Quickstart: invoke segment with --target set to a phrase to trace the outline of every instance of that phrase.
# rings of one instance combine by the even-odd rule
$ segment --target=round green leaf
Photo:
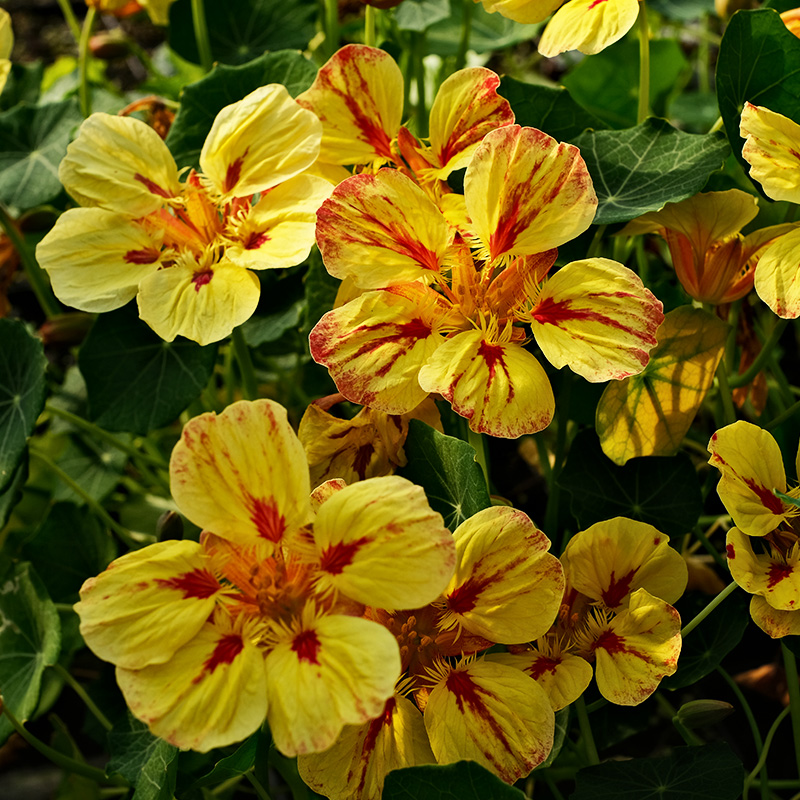
[[[476,762],[468,761],[461,761],[456,763],[443,766],[435,765],[414,767],[392,771],[387,775],[382,796],[383,800],[465,800],[524,800],[525,796],[520,790],[508,785]]]

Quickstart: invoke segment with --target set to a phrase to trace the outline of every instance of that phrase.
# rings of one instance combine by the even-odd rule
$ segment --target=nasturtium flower
[[[598,689],[607,700],[620,705],[637,705],[651,695],[663,677],[674,673],[681,647],[680,617],[672,605],[681,595],[686,587],[688,571],[683,557],[668,545],[669,538],[645,523],[619,517],[598,523],[571,538],[562,557],[567,587],[557,623],[527,651],[490,656],[494,660],[524,670],[545,688],[556,710],[567,706],[579,697],[591,682],[593,662]]]
[[[175,0],[86,0],[87,6],[94,7],[104,13],[108,13],[120,17],[126,17],[143,10],[146,11],[152,22],[157,25],[167,26],[169,22],[169,8]]]
[[[246,738],[267,719],[277,747],[287,755],[325,750],[345,726],[366,722],[381,714],[401,672],[401,656],[396,639],[384,626],[363,617],[364,604],[391,609],[415,608],[437,599],[452,577],[455,555],[452,537],[428,504],[422,489],[397,476],[370,479],[351,486],[326,484],[311,495],[306,457],[280,405],[268,400],[236,402],[219,415],[204,414],[187,423],[170,461],[171,486],[178,508],[204,531],[199,541],[166,541],[132,552],[114,561],[104,573],[85,582],[77,608],[84,638],[98,656],[117,665],[117,680],[132,712],[157,735],[180,747],[204,751]]]
[[[800,538],[796,522],[800,509],[797,505],[778,496],[776,491],[797,501],[800,496],[800,487],[788,488],[780,447],[770,433],[746,421],[738,421],[715,432],[709,443],[710,463],[721,471],[721,477],[717,489],[719,496],[735,525],[727,534],[726,551],[732,578],[746,591],[753,595],[750,608],[753,621],[772,637],[777,638],[790,634],[800,634]],[[800,448],[796,460],[796,470],[800,468]]]
[[[93,114],[82,125],[58,171],[66,190],[84,207],[66,211],[36,249],[40,263],[50,276],[56,294],[63,302],[84,311],[101,312],[117,309],[137,296],[140,317],[161,337],[170,342],[179,334],[205,345],[223,338],[252,315],[258,302],[261,287],[253,270],[293,266],[305,260],[313,243],[316,210],[331,190],[324,180],[301,174],[317,157],[322,127],[314,115],[298,106],[283,86],[272,83],[219,111],[198,158],[202,172],[191,171],[184,183],[168,148],[155,131],[135,118]]]
[[[722,192],[700,193],[677,203],[667,203],[662,210],[648,213],[629,223],[620,233],[629,235],[657,233],[667,241],[676,275],[687,294],[698,301],[716,305],[730,303],[744,296],[752,288],[759,256],[776,238],[796,228],[794,224],[777,225],[761,229],[745,236],[740,231],[759,213],[755,196],[735,189]]]
[[[333,276],[350,281],[364,293],[325,315],[310,334],[311,357],[328,368],[340,392],[350,400],[393,414],[408,413],[430,393],[441,393],[476,431],[511,439],[547,427],[554,413],[554,394],[541,364],[523,345],[532,336],[548,360],[558,368],[566,365],[589,381],[599,382],[639,373],[647,363],[663,316],[661,304],[632,271],[609,259],[595,258],[570,263],[545,279],[556,258],[555,248],[586,230],[595,214],[596,198],[588,172],[578,150],[535,129],[509,126],[487,133],[466,169],[463,223],[457,231],[420,187],[395,169],[354,176],[339,185],[318,212],[317,240],[326,267]]]
[[[322,143],[317,167],[321,174],[330,174],[335,183],[348,175],[343,169],[337,172],[331,168],[344,165],[373,169],[389,163],[411,176],[437,198],[447,189],[445,182],[450,173],[466,166],[484,135],[493,129],[512,124],[515,117],[508,102],[496,94],[501,79],[493,72],[481,67],[462,69],[444,80],[431,106],[429,125],[430,134],[426,142],[418,141],[402,124],[404,81],[402,72],[391,56],[384,51],[363,45],[347,45],[336,52],[320,70],[312,86],[297,97],[298,102],[315,113],[323,123]]]
[[[14,43],[14,38],[10,14],[4,9],[0,9],[0,92],[2,92],[11,70],[11,63],[10,58]]]
[[[524,513],[508,507],[494,507],[481,511],[460,525],[454,533],[457,555],[456,571],[440,598],[428,606],[409,612],[382,612],[368,609],[368,616],[383,623],[398,639],[404,672],[394,696],[387,702],[383,715],[364,725],[345,727],[336,743],[324,753],[304,755],[297,760],[300,774],[311,787],[335,800],[378,800],[386,773],[394,769],[428,763],[450,763],[464,759],[475,760],[511,784],[546,758],[552,746],[555,717],[546,693],[532,678],[520,670],[478,655],[494,644],[522,642],[542,635],[554,621],[565,586],[559,559],[548,553],[549,541]]]

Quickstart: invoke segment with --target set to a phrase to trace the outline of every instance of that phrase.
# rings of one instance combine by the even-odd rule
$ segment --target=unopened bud
[[[676,715],[677,719],[688,729],[694,729],[716,724],[730,715],[734,711],[734,707],[726,702],[709,699],[701,699],[699,700],[691,701],[681,706]]]
[[[156,536],[158,541],[175,540],[181,540],[183,536],[183,520],[179,514],[171,510],[165,512],[160,516],[156,526]]]
[[[125,57],[130,53],[129,44],[127,38],[118,30],[107,32],[102,32],[92,36],[89,42],[89,47],[91,52],[94,57],[102,60],[111,60]]]

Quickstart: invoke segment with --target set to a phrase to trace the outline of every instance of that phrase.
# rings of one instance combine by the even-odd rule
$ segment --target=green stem
[[[232,340],[234,352],[239,368],[242,381],[242,392],[245,399],[250,400],[255,400],[258,396],[258,387],[254,368],[249,348],[240,327],[233,329]]]
[[[697,525],[694,530],[694,535],[721,569],[727,571],[728,567],[725,559],[717,549],[713,545],[708,538],[700,525]]]
[[[704,608],[688,623],[682,628],[681,633],[682,637],[686,636],[704,620],[708,616],[712,613],[714,609],[722,603],[738,586],[737,582],[732,582],[727,586]]]
[[[468,434],[468,442],[472,447],[475,452],[475,459],[481,467],[487,487],[487,491],[491,492],[489,478],[489,471],[487,462],[486,447],[486,442],[483,435],[475,432],[469,427],[467,427]]]
[[[763,344],[760,352],[748,368],[743,373],[730,377],[728,383],[730,388],[737,388],[749,384],[764,367],[773,355],[773,349],[777,344],[789,320],[779,318],[775,323],[767,339]]]
[[[74,605],[69,603],[52,603],[58,612],[63,613],[74,613]]]
[[[39,450],[29,446],[30,455],[38,460],[51,471],[81,498],[97,517],[101,519],[110,529],[114,531],[125,544],[132,549],[138,549],[141,545],[132,537],[130,533],[111,517],[105,509],[51,459]]]
[[[723,358],[719,363],[716,374],[718,382],[719,397],[719,401],[721,409],[721,416],[725,426],[736,422],[736,412],[734,407],[725,359]]]
[[[557,787],[555,782],[546,769],[543,774],[544,779],[552,795],[555,800],[565,800],[564,796]]]
[[[339,46],[340,35],[339,30],[339,17],[338,0],[324,0],[324,8],[325,12],[324,16],[325,30],[325,53],[329,57],[335,53]]]
[[[466,55],[469,48],[472,24],[472,11],[475,4],[472,0],[463,0],[462,7],[462,28],[461,37],[455,63],[455,71],[463,69],[466,63]]]
[[[97,12],[96,6],[89,6],[81,29],[78,47],[79,96],[82,115],[87,118],[91,113],[91,95],[88,80],[88,66],[90,58],[89,44]]]
[[[57,0],[60,8],[67,24],[77,44],[80,40],[81,34],[81,28],[72,8],[70,0]]]
[[[575,707],[580,730],[586,752],[586,755],[589,765],[596,765],[600,763],[599,757],[594,740],[584,699],[582,695],[575,701]]]
[[[76,679],[59,663],[50,666],[62,679],[66,683],[75,691],[105,730],[110,731],[113,727],[111,723]]]
[[[649,31],[645,0],[641,0],[639,11],[639,33],[640,55],[639,88],[639,94],[637,122],[642,123],[647,117],[649,113],[650,101],[649,95],[650,91],[650,58]]]
[[[28,248],[22,235],[4,205],[0,203],[0,224],[20,258],[30,285],[45,315],[49,319],[64,313],[53,294],[46,275],[39,265],[33,254]]]
[[[727,337],[724,357],[728,374],[732,374],[735,369],[736,336],[739,320],[741,314],[742,300],[740,299],[731,304],[728,316],[728,322],[730,329]]]
[[[790,712],[791,708],[790,706],[781,711],[770,728],[764,740],[763,748],[761,750],[759,758],[755,766],[748,776],[744,779],[743,796],[746,800],[750,786],[762,770],[764,766],[774,737],[780,724]]]
[[[800,401],[797,401],[787,409],[772,420],[761,426],[768,430],[772,430],[780,425],[790,418],[800,410]]]
[[[602,256],[601,248],[602,246],[602,241],[606,231],[606,225],[598,225],[594,236],[587,253],[587,258],[592,258]]]
[[[262,800],[271,800],[269,793],[266,789],[256,777],[251,770],[243,774],[253,787],[257,796]]]
[[[798,673],[796,659],[794,653],[786,647],[783,641],[781,643],[789,695],[789,706],[792,716],[792,727],[794,742],[795,758],[799,774],[800,772],[800,683],[798,683]]]
[[[107,778],[104,771],[69,757],[57,750],[43,743],[26,729],[5,704],[0,701],[0,707],[14,729],[28,744],[51,761],[57,766],[71,773],[83,776],[99,784],[121,786],[128,785],[124,778],[118,776]]]
[[[741,706],[749,725],[753,739],[756,751],[761,752],[764,744],[753,713],[746,699],[739,686],[727,672],[724,668],[717,666],[716,671],[728,685],[733,692]]]
[[[711,127],[708,132],[708,134],[712,134],[722,129],[724,125],[724,121],[720,115]]]
[[[194,33],[201,65],[205,72],[210,72],[213,66],[213,59],[205,12],[204,0],[191,0],[192,17]]]
[[[425,84],[425,68],[423,59],[426,54],[425,36],[424,32],[412,34],[414,38],[413,53],[413,60],[415,79],[417,90],[417,105],[416,110],[417,138],[425,138],[428,134],[427,106]]]
[[[672,719],[672,723],[676,730],[684,740],[687,745],[692,746],[700,746],[704,744],[703,740],[686,727],[676,715]]]
[[[364,40],[365,45],[372,47],[376,47],[376,9],[371,5],[366,5],[365,12],[365,17]]]

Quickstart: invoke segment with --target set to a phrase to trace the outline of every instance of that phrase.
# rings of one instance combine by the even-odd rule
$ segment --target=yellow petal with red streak
[[[367,724],[359,726],[346,726],[334,744],[324,752],[299,756],[297,764],[302,779],[313,790],[333,800],[380,800],[385,777],[392,770],[435,763],[435,759],[431,751],[422,715],[413,703],[401,695],[395,695],[387,701],[382,714]]]
[[[639,13],[639,0],[570,0],[557,11],[548,25],[539,43],[539,52],[546,57],[553,57],[563,52],[576,49],[585,54],[595,54],[622,38],[633,27]]]
[[[788,517],[782,500],[774,495],[772,489],[786,492],[786,479],[780,448],[771,434],[751,423],[741,420],[716,431],[712,436],[707,449],[712,454],[709,463],[719,469],[722,474],[717,489],[720,499],[736,525],[743,533],[752,536],[763,536],[778,527]]]
[[[141,282],[159,269],[161,258],[161,245],[159,237],[151,236],[144,227],[119,213],[97,208],[74,208],[61,215],[54,226],[37,246],[36,253],[39,263],[49,274],[54,292],[61,301],[80,310],[91,312],[103,312],[120,308],[135,296]]]
[[[465,175],[465,201],[474,232],[488,250],[491,261],[506,255],[533,255],[562,245],[587,229],[595,215],[597,201],[590,176],[578,149],[571,144],[561,143],[539,130],[511,125],[488,133],[476,150]]]
[[[443,180],[453,171],[467,166],[475,150],[486,134],[493,130],[514,123],[514,114],[508,101],[496,94],[501,79],[492,71],[482,67],[475,67],[457,71],[443,82],[434,100],[430,113],[430,146],[440,171],[437,176]]]
[[[313,530],[320,560],[318,584],[321,588],[333,588],[350,598],[372,606],[391,609],[412,609],[421,607],[435,600],[447,586],[455,565],[455,548],[452,535],[443,525],[442,517],[431,509],[423,489],[398,476],[388,476],[365,480],[342,489],[322,504],[318,511]]]
[[[656,346],[658,328],[664,319],[662,303],[646,288],[634,272],[611,260],[599,258],[573,262],[563,267],[544,284],[536,304],[531,311],[533,335],[545,356],[557,369],[566,365],[590,382],[618,380],[641,372],[648,363],[650,350]]]
[[[675,673],[681,646],[681,622],[677,611],[670,605],[651,595],[644,589],[639,589],[631,594],[628,608],[611,620],[592,646],[596,659],[596,681],[601,694],[612,703],[623,705],[638,705],[654,692],[662,678]]]
[[[374,175],[366,174],[354,176],[340,184],[318,212],[317,240],[326,268],[331,275],[341,279],[352,278],[361,289],[377,289],[421,279],[431,281],[438,274],[452,239],[452,234],[445,219],[437,207],[414,182],[398,171],[383,169]]]
[[[484,8],[489,13],[497,12],[502,16],[523,24],[533,24],[546,19],[564,0],[480,0]]]
[[[254,269],[268,269],[295,266],[307,258],[314,243],[316,223],[316,213],[320,205],[330,194],[332,186],[324,180],[306,175],[301,175],[290,179],[264,194],[239,226],[235,240],[225,251],[226,258],[238,266]]]
[[[400,69],[389,54],[379,49],[362,45],[347,45],[336,52],[320,70],[312,86],[296,98],[298,103],[314,112],[322,122],[323,130],[320,160],[330,164],[344,165],[369,163],[376,160],[391,159],[391,140],[397,135],[402,117],[403,105],[403,77]]]
[[[276,747],[285,755],[290,756],[325,750],[333,744],[345,726],[363,723],[381,714],[400,674],[400,655],[396,640],[386,628],[363,618],[335,615],[316,618],[281,641],[269,655],[266,664],[268,678],[269,724]]]
[[[135,669],[169,660],[177,649],[193,638],[203,625],[212,611],[222,589],[199,544],[191,541],[166,541],[133,551],[114,561],[103,573],[86,581],[81,588],[81,601],[74,606],[81,620],[81,633],[89,647],[102,659],[123,667]]]
[[[199,159],[200,167],[224,201],[265,191],[301,173],[315,162],[318,156],[322,130],[320,122],[313,114],[299,106],[282,84],[270,84],[256,89],[241,100],[225,107],[218,113],[203,146]]]
[[[259,728],[267,714],[267,681],[263,652],[241,634],[222,630],[209,623],[190,641],[181,647],[167,663],[147,667],[139,670],[117,669],[117,680],[127,703],[134,715],[148,724],[151,732],[178,747],[204,752],[242,740]]]
[[[165,341],[173,341],[177,335],[181,335],[202,345],[206,345],[220,340],[231,334],[234,328],[248,320],[256,309],[260,295],[260,283],[254,273],[226,261],[222,261],[209,266],[196,262],[184,263],[149,274],[140,285],[138,299],[140,317]]]
[[[182,193],[177,167],[165,143],[155,131],[143,122],[132,117],[113,116],[105,113],[95,113],[82,123],[77,138],[68,146],[66,155],[59,166],[59,178],[66,189],[81,205],[102,207],[132,218],[142,217],[160,208],[166,200]]]
[[[492,507],[480,511],[461,524],[453,534],[456,545],[456,571],[445,591],[445,601],[449,617],[472,633],[494,642],[511,644],[535,639],[544,634],[555,620],[565,587],[563,570],[557,558],[549,553],[550,541],[534,524],[525,513],[509,507]]]
[[[783,318],[794,319],[800,316],[800,236],[800,230],[795,230],[780,237],[769,246],[761,256],[755,270],[755,288],[758,295],[770,308],[774,313]]]
[[[669,538],[652,526],[642,522],[622,517],[596,523],[570,540],[562,556],[562,562],[570,586],[595,601],[600,601],[609,609],[616,610],[625,606],[631,593],[637,589],[644,588],[651,594],[669,603],[674,603],[683,593],[687,585],[688,571],[684,558],[668,544]]]
[[[284,408],[271,400],[237,401],[218,415],[210,413],[196,417],[184,426],[182,436],[173,451],[170,463],[170,481],[172,494],[181,512],[200,527],[237,543],[251,546],[258,542],[266,543],[268,551],[287,540],[311,519],[308,470],[302,446],[291,428]]]
[[[439,763],[446,764],[466,759],[476,761],[509,783],[525,776],[546,758],[552,748],[554,729],[554,714],[546,693],[533,679],[520,670],[503,664],[479,660],[448,670],[447,676],[433,688],[424,712],[424,718],[433,752]]]
[[[428,391],[420,387],[417,377],[422,366],[429,361],[443,340],[439,331],[450,308],[437,294],[418,284],[410,284],[407,288],[390,291],[370,291],[324,315],[309,337],[311,358],[327,367],[340,392],[349,400],[393,414],[408,413],[426,398]]]
[[[519,345],[510,343],[493,343],[480,329],[458,334],[447,340],[432,356],[419,373],[419,383],[426,392],[439,392],[451,403],[455,411],[468,419],[472,430],[504,438],[513,438],[542,430],[550,424],[554,411],[554,398],[548,378],[536,358]]]
[[[751,616],[756,625],[771,637],[775,639],[790,635],[800,635],[800,611],[784,611],[773,608],[763,597],[753,595],[750,605]]]
[[[780,114],[763,107],[756,106],[747,102],[742,112],[740,133],[746,140],[742,152],[743,158],[751,165],[750,176],[761,184],[766,194],[774,200],[785,200],[795,203],[800,203],[800,125]]]

